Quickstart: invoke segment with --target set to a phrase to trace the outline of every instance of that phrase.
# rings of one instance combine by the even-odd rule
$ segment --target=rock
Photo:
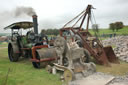
[[[108,46],[109,45],[114,46],[114,50],[113,48],[114,52],[119,59],[126,62],[128,61],[128,36],[116,36],[118,37],[109,38],[105,40],[102,41],[104,46]]]

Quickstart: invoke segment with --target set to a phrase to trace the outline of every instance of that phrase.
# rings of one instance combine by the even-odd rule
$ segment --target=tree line
[[[109,29],[113,31],[114,33],[114,31],[118,31],[118,30],[123,28],[124,27],[123,22],[117,22],[113,23],[110,23],[109,25]]]
[[[109,25],[109,29],[113,31],[113,32],[116,31],[117,31],[123,28],[124,27],[123,22],[113,22],[115,23],[110,23]],[[52,28],[50,29],[42,29],[41,32],[42,33],[46,35],[57,35],[55,36],[59,35],[59,29],[55,29],[57,28],[53,29]],[[99,28],[98,24],[96,24],[92,25],[92,27],[93,31],[98,32],[99,32]]]
[[[46,35],[56,35],[56,37],[59,33],[59,29],[42,29],[41,32],[42,33]]]

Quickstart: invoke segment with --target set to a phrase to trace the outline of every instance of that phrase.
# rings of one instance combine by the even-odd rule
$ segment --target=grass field
[[[1,42],[0,45],[0,47],[7,47],[7,44],[9,43],[5,42]]]
[[[31,63],[28,59],[26,60],[22,60],[18,62],[10,62],[8,58],[7,52],[7,48],[3,48],[8,46],[6,45],[8,44],[1,44],[0,47],[0,85],[5,85],[4,83],[5,83],[6,78],[8,70],[10,69],[8,77],[7,83],[6,85],[62,85],[61,80],[60,82],[58,73],[57,75],[50,74],[43,69],[37,69],[33,68],[32,64]]]
[[[117,31],[119,32],[113,32],[112,30],[108,29],[99,29],[99,34],[102,35],[103,33],[106,34],[111,34],[115,33],[119,35],[128,35],[128,27],[125,27],[119,30]],[[94,34],[93,30],[90,29],[89,31],[93,34]]]

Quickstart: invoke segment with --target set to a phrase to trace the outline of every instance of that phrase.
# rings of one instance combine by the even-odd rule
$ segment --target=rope
[[[95,25],[96,24],[96,20],[92,9],[92,14],[94,21]]]
[[[93,23],[92,18],[93,17],[95,25],[97,25],[96,22],[96,21],[93,11],[90,12],[92,12],[92,16],[91,18],[90,16],[90,20],[93,26]],[[99,36],[99,33],[95,31],[95,35],[97,39],[98,39],[101,44],[102,42],[101,38],[96,35],[98,34]],[[94,30],[96,30],[96,27],[94,27]]]

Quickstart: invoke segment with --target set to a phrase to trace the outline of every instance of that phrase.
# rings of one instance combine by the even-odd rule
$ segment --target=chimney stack
[[[38,34],[38,24],[37,19],[37,15],[33,15],[32,18],[33,18],[33,22],[34,32],[36,34]]]

